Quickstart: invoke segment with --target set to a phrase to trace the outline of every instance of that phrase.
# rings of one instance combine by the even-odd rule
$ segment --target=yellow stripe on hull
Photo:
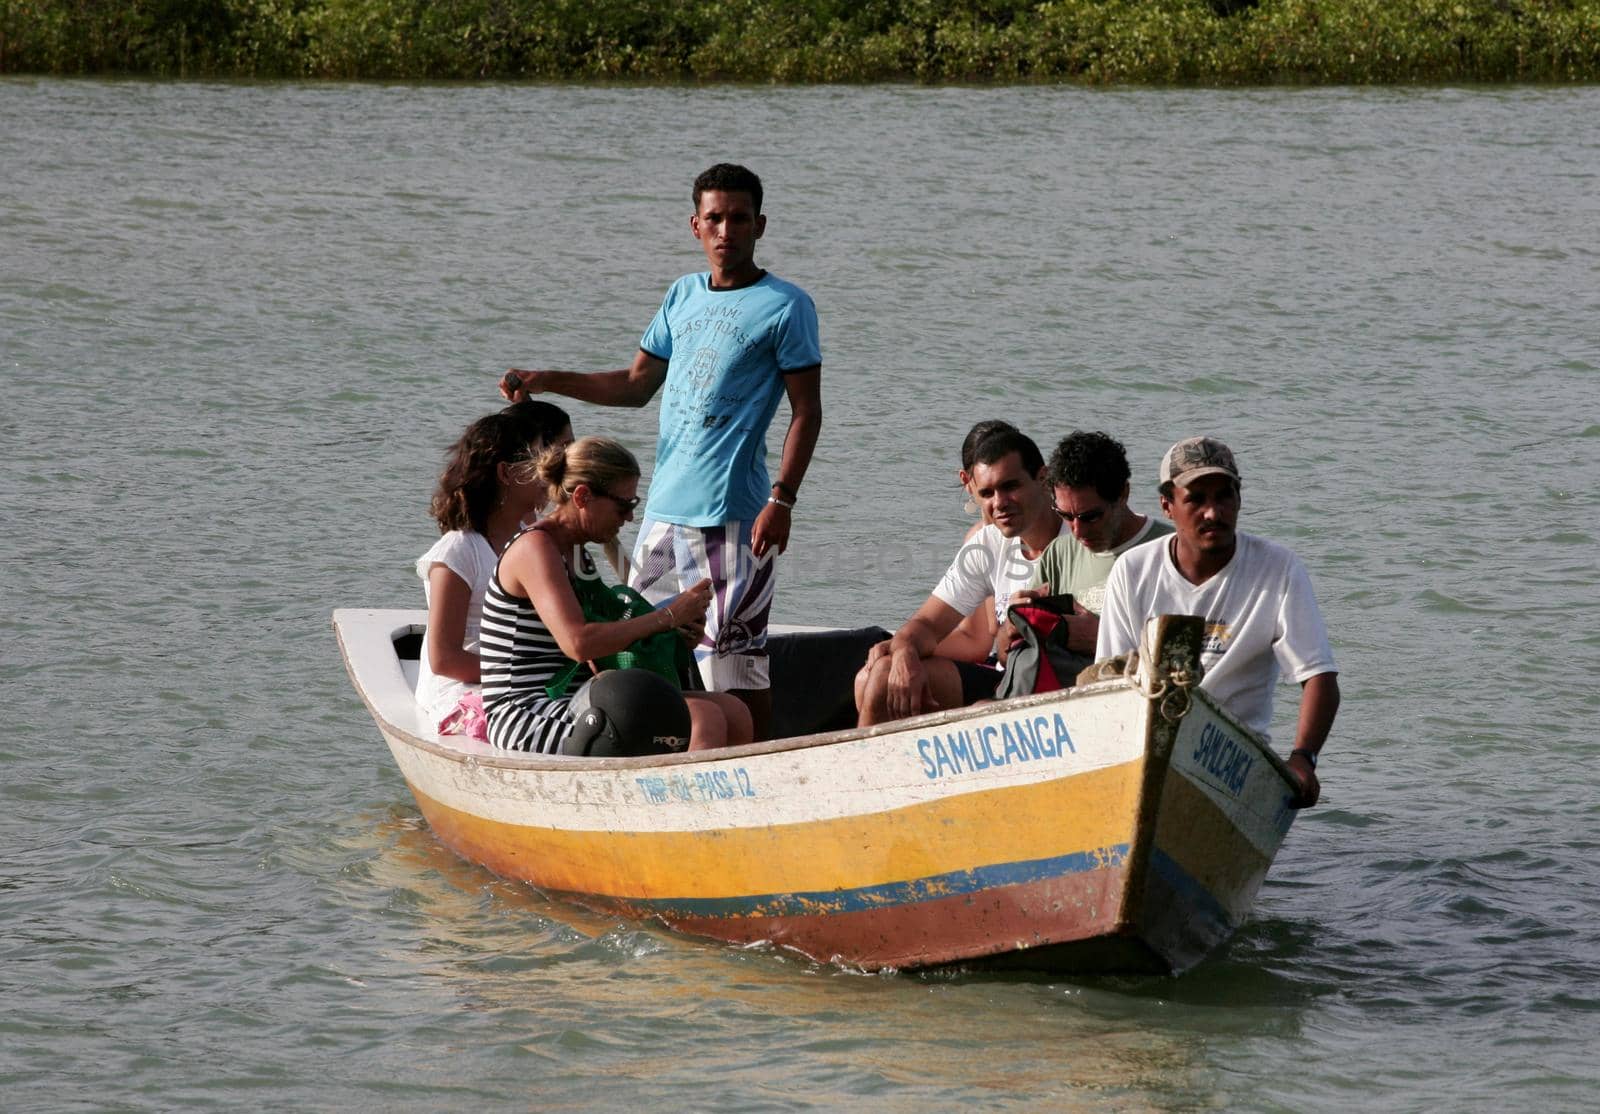
[[[1156,849],[1169,857],[1234,922],[1243,921],[1272,860],[1261,852],[1241,833],[1234,820],[1199,788],[1175,773],[1170,775],[1164,788],[1161,815],[1156,828]]]
[[[1129,845],[1144,766],[1143,759],[1046,782],[965,794],[889,811],[796,824],[694,831],[644,832],[569,831],[488,820],[439,803],[413,784],[412,791],[431,827],[450,847],[502,875],[522,879],[549,890],[625,898],[702,898],[851,889],[938,876],[998,864],[1026,861]]]

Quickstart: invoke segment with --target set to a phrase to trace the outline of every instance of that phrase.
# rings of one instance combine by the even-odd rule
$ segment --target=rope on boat
[[[1118,655],[1092,663],[1080,671],[1075,680],[1076,685],[1084,685],[1108,679],[1127,679],[1137,682],[1137,677],[1139,662],[1139,652],[1135,650],[1126,654]]]
[[[1200,674],[1182,666],[1170,669],[1158,676],[1154,670],[1147,672],[1141,669],[1141,659],[1138,650],[1094,663],[1080,672],[1076,683],[1081,685],[1108,679],[1125,678],[1139,687],[1143,695],[1157,706],[1160,713],[1168,722],[1177,723],[1191,708],[1191,689],[1199,682]]]
[[[1161,676],[1151,674],[1143,687],[1144,695],[1155,704],[1163,718],[1170,723],[1177,723],[1189,712],[1192,703],[1191,690],[1198,681],[1198,676],[1186,667],[1177,667],[1168,670]]]

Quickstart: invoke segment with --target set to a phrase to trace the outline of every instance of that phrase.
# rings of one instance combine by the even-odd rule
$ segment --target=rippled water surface
[[[0,81],[0,666],[11,726],[0,739],[0,1099],[7,1109],[230,1107],[444,1109],[1297,1109],[1589,1109],[1600,1074],[1600,870],[1597,866],[1600,432],[1600,89],[1199,92],[933,89],[609,89]],[[1323,765],[1325,803],[1298,823],[1243,930],[1222,954],[1180,979],[859,975],[577,913],[460,861],[433,841],[340,666],[328,622],[334,606],[420,604],[411,562],[431,540],[425,502],[445,444],[483,410],[505,366],[622,367],[669,280],[701,262],[687,227],[692,174],[723,157],[750,162],[769,184],[763,262],[815,293],[823,325],[826,424],[785,567],[779,619],[897,624],[927,592],[965,525],[953,476],[957,440],[975,418],[1008,414],[1046,443],[1077,426],[1106,427],[1129,445],[1138,507],[1151,510],[1158,454],[1177,436],[1209,431],[1235,446],[1245,477],[1245,528],[1290,543],[1309,563],[1341,663],[1345,701]],[[580,431],[612,431],[650,456],[656,412],[572,407]]]

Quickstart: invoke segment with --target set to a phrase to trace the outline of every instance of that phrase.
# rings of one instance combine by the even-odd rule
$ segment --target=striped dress
[[[491,746],[512,750],[556,753],[574,726],[569,708],[572,695],[590,674],[585,668],[572,677],[562,694],[553,698],[546,692],[551,680],[573,665],[528,599],[509,594],[500,583],[497,570],[486,591],[483,606],[479,650],[482,692]],[[582,562],[592,570],[586,551]]]

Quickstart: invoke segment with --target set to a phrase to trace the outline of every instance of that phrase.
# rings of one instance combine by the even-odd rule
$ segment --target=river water
[[[0,738],[0,1099],[8,1110],[247,1108],[804,1110],[866,1103],[876,1109],[1589,1109],[1600,1074],[1599,744],[1600,588],[1600,88],[1204,91],[917,88],[726,89],[150,83],[0,81],[0,667],[11,726]],[[692,174],[725,157],[750,163],[767,179],[770,222],[759,259],[815,294],[824,330],[825,427],[784,568],[779,620],[898,624],[926,594],[967,524],[954,478],[957,440],[975,418],[1009,415],[1047,446],[1073,427],[1107,428],[1129,446],[1138,508],[1151,510],[1158,455],[1175,438],[1204,431],[1232,443],[1245,476],[1244,528],[1291,544],[1309,564],[1340,660],[1345,701],[1323,762],[1324,804],[1298,822],[1246,926],[1222,953],[1180,979],[858,975],[576,912],[458,860],[433,841],[343,672],[328,623],[333,607],[421,605],[410,563],[431,541],[425,503],[446,443],[485,409],[505,366],[621,367],[670,280],[702,262],[687,227]],[[651,458],[655,413],[572,406],[579,432],[611,431]]]

